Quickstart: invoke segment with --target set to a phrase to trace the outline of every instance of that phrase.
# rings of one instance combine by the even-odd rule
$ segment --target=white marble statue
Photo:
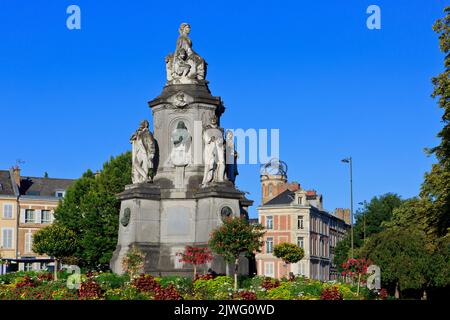
[[[154,160],[156,152],[156,148],[155,141],[152,134],[149,130],[149,124],[147,120],[141,122],[140,126],[132,136],[129,141],[132,143],[132,183],[141,183],[148,182],[152,181],[154,173]]]
[[[178,121],[176,129],[174,129],[171,135],[172,148],[170,156],[170,160],[173,166],[185,166],[191,163],[191,155],[190,148],[192,139],[183,121]]]
[[[179,36],[177,40],[175,53],[167,55],[165,61],[166,61],[167,83],[170,84],[194,84],[198,83],[198,80],[204,80],[206,76],[206,63],[192,48],[192,42],[189,37],[190,29],[190,25],[186,23],[181,23],[179,30]]]
[[[211,120],[211,124],[205,128],[203,136],[203,140],[205,145],[204,152],[204,175],[202,183],[203,188],[212,182],[224,182],[225,170],[225,155],[223,134],[222,130],[218,127],[217,122],[217,118],[213,117]]]

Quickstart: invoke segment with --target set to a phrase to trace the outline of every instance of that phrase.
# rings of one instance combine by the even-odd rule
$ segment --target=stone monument
[[[132,181],[118,197],[121,201],[118,243],[110,264],[113,271],[117,273],[123,273],[122,260],[133,245],[137,245],[146,255],[144,269],[146,273],[157,275],[192,275],[192,266],[181,263],[178,253],[183,252],[186,245],[207,247],[210,232],[221,224],[224,218],[231,216],[240,217],[248,217],[248,208],[253,202],[245,197],[244,193],[235,187],[237,168],[232,131],[227,132],[225,139],[224,130],[220,126],[220,118],[225,109],[220,97],[212,96],[206,80],[206,61],[192,49],[189,24],[183,23],[180,27],[175,52],[166,57],[167,82],[159,96],[148,103],[153,115],[154,132],[150,133],[148,121],[144,120],[131,138],[133,163]],[[232,272],[232,268],[225,263],[218,255],[207,267],[220,274]],[[238,270],[244,274],[248,272],[248,263],[244,257]]]

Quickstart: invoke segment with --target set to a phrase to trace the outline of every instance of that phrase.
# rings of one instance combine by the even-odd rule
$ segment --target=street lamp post
[[[342,162],[347,163],[349,163],[350,173],[350,216],[351,234],[351,258],[353,258],[354,248],[354,242],[353,223],[353,195],[352,176],[352,157],[350,157],[343,159]]]

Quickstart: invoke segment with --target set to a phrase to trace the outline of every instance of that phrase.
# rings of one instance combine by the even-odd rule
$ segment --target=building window
[[[269,196],[272,196],[272,191],[273,193],[272,187],[273,189],[272,184],[269,184],[268,188],[268,192]]]
[[[267,216],[266,219],[266,228],[269,229],[273,229],[273,216]]]
[[[297,225],[298,229],[303,229],[304,227],[303,220],[303,216],[298,216],[297,219]]]
[[[2,228],[2,248],[5,249],[12,249],[13,247],[13,235],[14,229],[12,228]]]
[[[25,271],[32,271],[33,267],[33,264],[29,262],[27,263],[25,263]]]
[[[63,190],[59,190],[55,192],[55,196],[58,198],[63,198],[65,195],[65,191]]]
[[[304,238],[302,237],[298,237],[297,240],[297,244],[300,248],[304,248]]]
[[[11,204],[4,204],[3,209],[3,218],[8,219],[12,219],[13,217],[13,205]]]
[[[266,253],[272,253],[273,251],[273,237],[272,239],[271,237],[266,239]]]
[[[41,223],[50,223],[51,221],[51,215],[50,210],[42,210],[41,213]]]
[[[33,209],[26,209],[25,212],[25,223],[34,223],[35,221],[35,216],[34,212],[35,213]]]
[[[274,277],[274,263],[272,262],[265,262],[264,265],[264,275],[268,277]]]
[[[32,253],[32,249],[33,235],[31,232],[25,234],[25,254]]]

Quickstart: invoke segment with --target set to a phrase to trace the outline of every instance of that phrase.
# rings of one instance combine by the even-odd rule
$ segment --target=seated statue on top
[[[176,45],[176,50],[174,54],[169,54],[166,59],[167,84],[195,84],[199,83],[199,80],[205,80],[206,74],[206,61],[198,55],[192,48],[192,42],[189,37],[190,29],[190,25],[186,23],[182,23],[179,29],[180,36],[178,37]]]

